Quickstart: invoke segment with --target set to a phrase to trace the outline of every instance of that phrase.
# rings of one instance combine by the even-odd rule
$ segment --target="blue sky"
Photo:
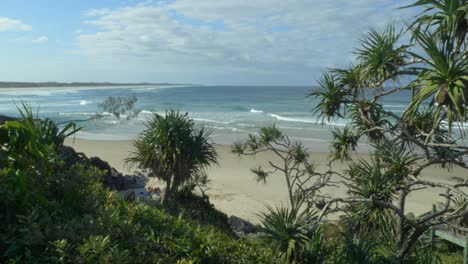
[[[412,2],[408,0],[337,0],[333,1],[311,0],[163,0],[156,1],[118,0],[27,0],[1,0],[0,5],[0,55],[4,62],[0,64],[0,81],[67,81],[161,82],[219,84],[313,85],[321,73],[328,67],[345,67],[353,62],[352,50],[358,45],[358,39],[370,27],[382,28],[391,23],[399,25],[416,14],[416,10],[396,10],[396,8]]]

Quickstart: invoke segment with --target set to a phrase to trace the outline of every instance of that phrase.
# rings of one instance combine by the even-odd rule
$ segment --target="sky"
[[[402,25],[416,14],[417,10],[396,8],[409,4],[411,0],[187,0],[1,0],[0,5],[0,81],[123,82],[157,82],[238,85],[314,85],[321,74],[329,68],[348,67],[355,59],[353,52],[358,46],[360,37],[371,28],[382,29],[390,24]]]

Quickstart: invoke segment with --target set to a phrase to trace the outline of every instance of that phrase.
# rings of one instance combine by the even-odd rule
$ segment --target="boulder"
[[[257,233],[257,230],[255,226],[251,223],[243,219],[233,215],[228,218],[228,223],[231,227],[233,231],[237,234],[241,236],[244,235],[244,236],[250,234]]]
[[[87,164],[88,160],[85,154],[80,152],[76,152],[75,149],[69,146],[68,146],[63,145],[58,148],[58,153],[65,162],[67,166],[71,166],[78,163],[81,164]]]
[[[0,123],[3,123],[7,121],[13,121],[18,120],[18,118],[9,116],[1,115],[0,116]]]
[[[116,190],[119,191],[128,189],[126,177],[124,177],[122,173],[118,172],[115,168],[112,167],[106,162],[97,157],[90,157],[89,160],[90,164],[101,170],[105,172],[105,174],[103,178],[103,186],[108,188],[112,190]]]
[[[128,202],[135,202],[136,200],[136,196],[135,192],[136,191],[131,190],[127,191],[124,195],[124,200]]]
[[[89,162],[94,166],[99,169],[102,170],[110,172],[110,171],[112,168],[108,163],[102,160],[98,157],[91,157],[90,159],[89,157]]]

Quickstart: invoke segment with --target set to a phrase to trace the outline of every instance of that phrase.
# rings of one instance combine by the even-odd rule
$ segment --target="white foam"
[[[31,96],[50,96],[56,94],[61,94],[78,93],[79,91],[75,89],[53,88],[54,89],[49,88],[45,88],[41,89],[42,88],[5,88],[7,89],[2,89],[0,90],[0,94],[5,95],[10,95],[14,97]],[[60,89],[62,90],[57,90]]]
[[[236,124],[243,127],[256,127],[256,125],[241,123]]]
[[[117,124],[121,122],[118,120],[105,120],[104,123],[113,124]]]
[[[270,114],[268,115],[280,121],[293,122],[301,123],[316,124],[320,124],[320,122],[319,121],[315,119],[297,118],[284,117],[276,114]],[[326,125],[335,126],[345,126],[350,122],[348,122],[345,120],[342,121],[344,122],[330,122],[326,121],[325,123]]]
[[[145,110],[141,110],[140,113],[143,114],[153,114],[153,112],[151,111]]]
[[[82,131],[79,131],[75,134],[77,138],[92,140],[129,140],[133,138],[130,136],[118,135],[112,134],[94,133]]]
[[[397,105],[387,104],[383,104],[384,107],[393,108],[405,108],[408,106],[406,105]]]
[[[87,105],[91,103],[92,103],[92,102],[85,100],[80,100],[80,103],[78,104],[83,105]]]
[[[69,112],[65,113],[59,113],[59,115],[64,116],[93,116],[98,114],[99,113],[91,112]]]
[[[191,117],[193,120],[201,122],[215,123],[224,124],[231,124],[235,122],[234,120],[228,121],[221,121],[209,119],[201,118],[195,118]]]
[[[293,118],[285,117],[275,114],[270,114],[268,115],[281,121],[296,122],[307,123],[316,124],[317,122],[317,120],[308,119],[300,118]]]
[[[261,110],[257,110],[252,108],[251,110],[250,108],[250,113],[263,113],[265,112]]]

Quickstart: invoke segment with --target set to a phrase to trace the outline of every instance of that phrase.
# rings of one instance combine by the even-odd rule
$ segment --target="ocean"
[[[0,114],[5,115],[18,116],[18,108],[23,103],[29,104],[40,117],[48,117],[58,122],[87,119],[96,114],[104,114],[97,104],[102,102],[109,96],[127,96],[134,95],[139,99],[135,107],[141,111],[138,117],[128,120],[124,118],[118,119],[107,114],[102,118],[78,123],[83,129],[75,136],[85,139],[110,140],[126,140],[135,138],[144,128],[145,121],[151,116],[153,112],[163,113],[170,108],[184,112],[188,112],[191,118],[198,124],[212,130],[212,139],[218,144],[230,144],[236,140],[245,138],[249,133],[256,133],[261,126],[275,124],[293,139],[301,141],[309,148],[319,151],[327,151],[331,128],[344,126],[350,121],[346,119],[336,119],[332,121],[323,123],[313,114],[313,108],[316,102],[306,95],[314,88],[310,87],[284,86],[197,86],[175,87],[140,87],[96,88],[54,88],[14,89],[0,90]],[[388,97],[384,103],[384,107],[397,113],[401,113],[407,105],[411,94],[399,94]]]

